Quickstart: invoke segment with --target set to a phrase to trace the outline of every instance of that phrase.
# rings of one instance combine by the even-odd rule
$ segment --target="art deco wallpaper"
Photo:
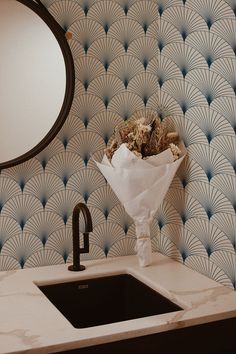
[[[236,117],[236,18],[236,0],[43,0],[44,4],[64,29],[72,33],[72,38],[69,42],[74,59],[76,74],[76,89],[71,111],[61,131],[51,144],[35,158],[21,165],[1,171],[0,179],[0,270],[31,267],[70,262],[72,258],[72,211],[77,202],[86,202],[92,214],[94,229],[90,236],[91,251],[85,258],[101,258],[135,253],[135,229],[133,223],[95,165],[93,158],[100,159],[116,125],[136,111],[154,110],[173,127],[177,129],[187,148],[188,154],[180,168],[163,203],[157,212],[152,227],[152,248],[169,256],[229,287],[236,288],[236,221],[235,217],[236,201],[236,145],[235,141]]]

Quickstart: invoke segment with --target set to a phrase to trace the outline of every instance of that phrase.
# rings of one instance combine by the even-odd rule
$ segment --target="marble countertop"
[[[173,329],[229,318],[236,317],[236,292],[210,279],[161,254],[153,254],[153,265],[143,268],[139,268],[136,256],[130,256],[83,262],[86,266],[86,270],[82,272],[69,272],[66,265],[59,265],[28,269],[0,272],[0,353],[36,353],[45,354],[83,347],[151,334]],[[108,275],[120,274],[127,273],[132,275],[182,307],[182,311],[146,317],[144,318],[80,329],[74,328],[62,314],[54,307],[37,286],[74,280],[85,279]]]

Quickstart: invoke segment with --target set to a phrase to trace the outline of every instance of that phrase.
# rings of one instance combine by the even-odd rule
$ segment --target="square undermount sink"
[[[53,304],[68,320],[75,328],[85,328],[133,319],[182,310],[183,309],[129,274],[119,274],[121,275],[110,276],[50,285],[40,286],[38,287]]]

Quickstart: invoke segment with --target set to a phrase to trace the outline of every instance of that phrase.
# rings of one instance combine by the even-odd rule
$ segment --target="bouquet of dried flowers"
[[[175,161],[179,158],[181,152],[178,146],[179,142],[179,136],[177,132],[170,132],[166,122],[162,122],[160,118],[152,113],[149,113],[145,116],[141,116],[136,112],[130,119],[115,129],[114,138],[109,147],[104,150],[110,162],[115,151],[124,143],[128,149],[134,153],[138,157],[143,159],[160,153],[170,148]]]
[[[167,123],[161,122],[160,118],[151,113],[148,113],[143,116],[136,114],[125,123],[115,129],[114,137],[110,145],[106,150],[101,163],[96,162],[98,167],[123,205],[127,213],[133,218],[136,228],[136,249],[140,266],[144,267],[151,264],[152,255],[150,233],[150,225],[154,217],[156,211],[163,200],[167,192],[173,178],[185,155],[185,149],[183,145],[181,146],[177,132],[169,131]]]

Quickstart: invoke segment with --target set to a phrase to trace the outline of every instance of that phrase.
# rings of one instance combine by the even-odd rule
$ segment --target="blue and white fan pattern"
[[[21,165],[2,171],[0,178],[0,270],[23,268],[70,262],[72,258],[71,218],[73,207],[79,202],[85,202],[91,210],[94,226],[91,236],[91,252],[84,258],[91,259],[133,254],[135,243],[135,229],[132,221],[96,167],[92,158],[101,159],[105,147],[111,137],[114,127],[136,111],[155,110],[177,130],[188,148],[188,155],[176,175],[167,196],[157,212],[152,227],[152,243],[153,249],[169,256],[231,288],[236,288],[236,178],[236,142],[235,138],[236,122],[236,18],[236,0],[42,0],[44,4],[64,29],[72,33],[72,38],[69,42],[74,59],[76,75],[75,95],[70,113],[62,129],[50,145],[36,157]]]

